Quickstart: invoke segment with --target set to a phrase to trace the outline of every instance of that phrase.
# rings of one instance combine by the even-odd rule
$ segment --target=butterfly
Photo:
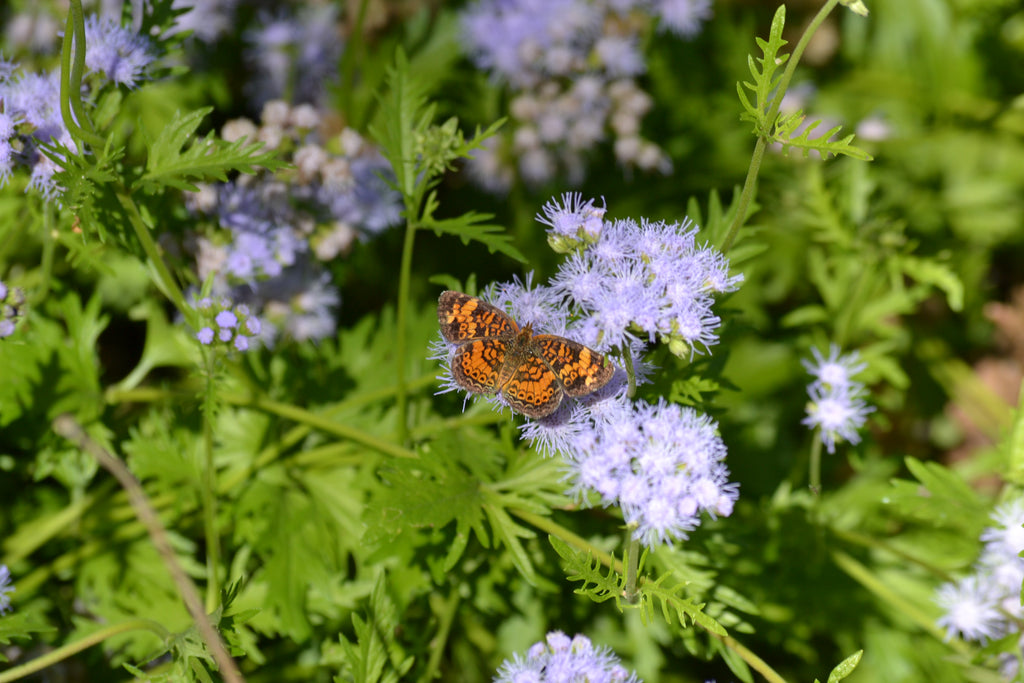
[[[457,347],[451,361],[451,376],[459,387],[474,393],[499,394],[514,411],[532,418],[545,418],[557,409],[564,396],[581,397],[600,389],[612,378],[615,368],[603,355],[577,342],[556,335],[534,334],[530,323],[521,328],[507,313],[479,298],[454,291],[444,291],[439,298],[438,317],[443,339]]]

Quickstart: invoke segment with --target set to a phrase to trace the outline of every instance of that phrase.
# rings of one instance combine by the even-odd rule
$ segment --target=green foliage
[[[605,203],[609,217],[694,222],[700,243],[729,246],[726,256],[743,283],[708,314],[722,318],[720,340],[705,354],[675,356],[656,338],[643,358],[652,368],[638,395],[695,407],[716,420],[740,496],[731,514],[701,521],[684,542],[645,550],[624,541],[622,511],[574,490],[561,453],[539,454],[521,435],[522,419],[439,389],[437,287],[474,292],[529,272],[546,282],[559,262],[534,218],[548,198],[574,188],[517,186],[497,199],[468,184],[464,163],[501,129],[511,108],[535,104],[547,91],[516,94],[467,64],[457,8],[442,5],[399,16],[361,6],[344,22],[343,80],[325,97],[324,140],[346,125],[373,137],[393,170],[405,228],[355,240],[324,265],[341,291],[338,332],[314,343],[287,341],[244,354],[221,355],[197,343],[186,287],[203,281],[181,244],[207,238],[186,192],[262,170],[285,170],[281,151],[247,139],[229,143],[214,132],[246,109],[251,66],[240,34],[260,19],[250,7],[239,7],[223,43],[203,49],[172,27],[182,11],[170,0],[124,4],[124,24],[140,27],[164,57],[139,90],[93,87],[87,69],[73,145],[52,141],[38,149],[59,167],[55,198],[42,198],[20,164],[0,189],[0,280],[27,292],[14,335],[0,339],[0,563],[12,571],[11,612],[0,616],[1,681],[62,674],[21,668],[74,658],[78,678],[213,681],[224,677],[127,494],[83,445],[56,435],[53,418],[70,413],[96,446],[125,461],[168,533],[174,557],[198,588],[212,621],[247,680],[480,681],[556,629],[612,649],[646,681],[819,680],[947,682],[997,680],[1000,657],[1020,653],[1016,633],[979,645],[945,633],[935,590],[974,571],[995,506],[1018,498],[1024,481],[1024,419],[1016,386],[1024,232],[1024,119],[1012,95],[1021,90],[1019,9],[1001,2],[872,2],[872,15],[830,14],[838,46],[811,55],[795,26],[817,30],[819,16],[798,4],[767,14],[750,4],[720,3],[700,34],[686,40],[653,30],[644,37],[652,109],[641,133],[670,153],[676,170],[664,177],[624,173],[602,146],[580,192]],[[833,343],[859,354],[872,412],[859,442],[827,455],[804,425],[811,379],[800,361]],[[11,38],[2,53],[42,74],[58,60]],[[66,7],[16,0],[3,13],[12,18]],[[814,85],[800,107],[780,114],[780,101],[798,85]],[[282,182],[281,202],[302,203],[302,190]],[[865,136],[860,125],[881,116],[886,134]],[[21,121],[14,151],[26,149],[28,123]]]
[[[216,138],[212,132],[200,139],[192,140],[203,119],[212,111],[212,106],[184,114],[176,113],[175,117],[147,144],[148,152],[146,170],[132,186],[148,192],[156,192],[168,187],[197,192],[196,181],[226,181],[229,172],[255,173],[257,165],[272,171],[282,165],[272,152],[261,152],[263,144],[243,138],[231,143]]]

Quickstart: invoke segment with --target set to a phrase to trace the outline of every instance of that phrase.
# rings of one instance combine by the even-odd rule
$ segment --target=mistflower
[[[642,683],[636,674],[627,670],[610,648],[602,646],[595,647],[587,637],[579,634],[571,638],[558,630],[547,634],[546,639],[531,646],[524,657],[516,652],[511,660],[505,660],[499,668],[493,683],[567,683],[574,680],[583,683]]]
[[[990,517],[996,525],[984,529],[980,537],[983,549],[972,574],[941,586],[936,590],[935,601],[945,611],[936,623],[946,630],[946,639],[958,637],[984,645],[991,641],[1013,635],[1016,648],[1007,640],[1003,641],[1011,650],[999,653],[994,663],[1012,680],[1017,674],[1019,661],[1024,655],[1024,639],[1021,626],[1024,621],[1024,609],[1021,605],[1021,586],[1024,581],[1024,559],[1020,555],[1024,548],[1024,498],[1019,497],[997,506]]]
[[[101,19],[95,15],[91,15],[85,19],[86,65],[91,71],[103,74],[107,79],[131,88],[135,86],[147,67],[154,59],[148,39],[122,27],[110,19]]]
[[[817,348],[811,348],[815,363],[801,360],[805,367],[815,379],[807,388],[810,400],[807,409],[807,417],[802,420],[802,424],[819,430],[819,436],[829,453],[834,453],[837,442],[845,441],[856,445],[860,440],[859,431],[874,408],[867,405],[861,397],[865,386],[851,377],[865,368],[866,364],[858,362],[858,352],[841,355],[839,347],[833,344],[830,348],[829,356],[825,358]]]
[[[706,351],[717,342],[717,330],[722,320],[712,312],[713,294],[735,291],[743,280],[742,275],[730,276],[728,259],[711,247],[698,245],[693,223],[637,222],[631,219],[603,221],[604,210],[593,207],[592,200],[585,203],[576,195],[565,195],[560,202],[553,200],[544,207],[544,217],[537,220],[549,226],[549,239],[557,249],[574,250],[569,259],[563,263],[553,281],[554,290],[585,310],[585,318],[579,324],[581,341],[601,351],[636,342],[662,340],[675,355],[683,357]]]
[[[10,599],[10,595],[15,589],[11,580],[10,571],[6,565],[0,565],[0,616],[11,610]]]
[[[467,52],[478,68],[489,72],[495,81],[511,89],[509,135],[480,151],[467,167],[473,179],[486,189],[503,192],[511,186],[513,165],[521,179],[537,186],[559,177],[577,185],[586,175],[586,154],[599,143],[610,141],[617,160],[626,167],[665,172],[671,170],[670,158],[654,143],[640,138],[641,121],[650,106],[638,106],[639,100],[651,101],[633,79],[647,70],[639,47],[645,34],[644,17],[650,24],[658,11],[656,2],[623,2],[619,0],[480,0],[461,12],[462,31]],[[665,27],[674,23],[667,16],[680,15],[666,7]]]
[[[257,106],[262,106],[266,101],[288,96],[293,103],[318,103],[324,99],[327,86],[337,80],[338,62],[344,48],[335,5],[321,4],[300,9],[297,16],[263,16],[258,27],[244,32],[243,37],[248,46],[244,54],[255,70],[255,78],[247,85]]]
[[[357,239],[368,239],[400,221],[401,197],[383,180],[391,174],[389,165],[377,149],[348,128],[325,142],[318,137],[315,123],[324,116],[309,104],[293,107],[278,99],[264,103],[261,126],[244,119],[226,123],[223,138],[263,139],[270,127],[281,141],[284,158],[295,163],[295,169],[273,174],[266,172],[203,189],[186,201],[190,209],[216,220],[216,229],[194,241],[200,280],[213,276],[213,294],[247,305],[264,322],[262,338],[269,345],[282,335],[298,341],[322,339],[334,333],[340,296],[322,263],[345,255]]]
[[[201,327],[195,336],[204,346],[218,343],[223,346],[229,345],[239,352],[248,350],[253,339],[259,336],[261,329],[261,324],[258,318],[250,314],[248,307],[241,305],[232,306],[227,299],[215,299],[206,297],[196,302],[196,309],[205,325]]]
[[[702,511],[717,516],[729,516],[738,495],[737,484],[727,482],[729,473],[724,461],[727,452],[714,421],[690,408],[660,401],[656,404],[627,400],[621,395],[582,408],[563,418],[574,425],[568,427],[557,420],[524,427],[524,436],[531,439],[540,452],[558,448],[567,458],[574,497],[585,502],[589,491],[597,492],[603,506],[619,505],[636,539],[648,547],[687,538],[688,534],[699,526]]]
[[[24,314],[22,308],[25,302],[24,292],[19,288],[11,288],[0,280],[0,339],[11,336],[15,332],[18,319]]]

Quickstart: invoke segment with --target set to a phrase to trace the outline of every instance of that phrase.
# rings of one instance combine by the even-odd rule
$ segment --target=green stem
[[[441,677],[439,673],[441,660],[460,602],[459,591],[461,587],[456,585],[452,587],[445,605],[442,609],[433,608],[434,615],[440,613],[440,620],[437,633],[431,640],[429,644],[430,656],[428,660],[427,667],[420,679],[422,681],[431,682]],[[440,598],[436,596],[431,601],[432,603]]]
[[[725,255],[731,249],[746,218],[747,212],[754,197],[757,178],[763,158],[768,146],[768,139],[762,134],[757,141],[750,165],[738,203],[735,217],[719,250]],[[811,38],[831,11],[835,8],[840,0],[828,0],[808,25],[789,58],[786,68],[776,90],[776,94],[769,107],[766,119],[773,127],[782,101],[797,65]]]
[[[395,338],[397,401],[397,441],[404,444],[408,437],[408,430],[406,372],[406,333],[412,261],[416,227],[414,220],[407,220],[399,277],[399,286],[396,319],[396,340]]]
[[[105,145],[104,139],[96,134],[92,128],[81,101],[81,85],[85,59],[85,34],[84,17],[81,0],[71,0],[62,46],[61,62],[60,105],[62,118],[67,129],[74,137],[87,143],[95,149],[102,149]],[[72,60],[72,47],[74,47],[74,56]]]
[[[626,571],[625,584],[623,590],[623,599],[629,604],[635,604],[639,601],[640,595],[638,588],[638,567],[640,551],[639,542],[632,536],[637,526],[634,522],[626,525],[626,541],[628,548],[626,552]]]
[[[205,606],[207,613],[212,612],[218,605],[220,590],[219,572],[220,558],[219,534],[217,528],[217,488],[214,455],[213,423],[216,418],[215,402],[217,397],[214,390],[215,380],[215,354],[204,352],[206,388],[203,406],[203,447],[205,459],[202,481],[202,491],[204,531],[207,546],[206,551],[207,583],[206,587]]]
[[[150,265],[155,272],[155,281],[157,285],[185,318],[186,323],[194,329],[198,328],[195,309],[186,304],[184,296],[176,281],[162,258],[160,249],[152,237],[151,231],[143,219],[132,197],[124,187],[118,186],[114,188],[116,197],[124,210],[144,252],[147,256]]]
[[[66,644],[30,661],[0,673],[0,683],[8,683],[38,672],[119,634],[131,631],[142,630],[152,631],[164,642],[172,635],[158,623],[147,619],[132,619],[121,623],[106,627],[72,643]]]
[[[821,428],[817,427],[812,436],[812,442],[809,463],[809,488],[816,498],[819,496],[821,491],[821,460],[822,442],[820,436]]]
[[[971,656],[974,650],[959,639],[946,640],[946,634],[937,626],[933,617],[925,613],[912,601],[906,599],[899,591],[894,590],[878,579],[876,573],[845,553],[835,550],[831,554],[834,562],[848,575],[872,593],[895,613],[910,619],[937,640],[944,641],[960,655]]]
[[[415,459],[419,456],[413,451],[401,447],[391,442],[380,439],[370,434],[291,405],[260,398],[256,398],[246,403],[250,407],[305,423],[321,431],[354,441],[384,454],[400,458]]]
[[[624,569],[621,561],[617,560],[610,554],[595,547],[586,540],[550,519],[525,510],[521,508],[508,508],[508,512],[537,528],[557,537],[579,550],[589,553],[603,565],[621,573]]]
[[[711,631],[706,631],[713,637],[719,640],[723,645],[737,654],[742,659],[753,669],[762,675],[765,679],[771,683],[786,683],[785,679],[755,654],[730,636],[717,634]]]

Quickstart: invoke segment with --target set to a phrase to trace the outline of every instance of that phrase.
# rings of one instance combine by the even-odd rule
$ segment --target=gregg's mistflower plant
[[[524,657],[516,653],[499,667],[494,683],[561,683],[565,682],[594,683],[642,683],[637,675],[623,667],[620,660],[609,648],[600,646],[595,647],[587,637],[579,634],[571,638],[558,630],[547,634],[546,639],[531,646]]]
[[[599,143],[611,139],[617,161],[627,166],[665,173],[672,169],[668,157],[658,146],[640,135],[641,120],[652,106],[652,98],[637,85],[635,78],[647,70],[640,48],[642,32],[658,16],[662,26],[682,35],[693,35],[710,11],[710,0],[479,0],[462,13],[462,27],[467,50],[477,66],[511,89],[510,135],[480,149],[468,167],[481,186],[493,191],[506,191],[511,182],[513,164],[526,182],[540,186],[563,171],[573,185],[581,181],[585,172],[585,154]]]
[[[224,347],[230,347],[238,351],[247,351],[254,339],[258,337],[261,331],[261,324],[258,318],[252,315],[245,305],[232,305],[228,300],[205,297],[197,302],[196,309],[205,323],[196,334],[196,338],[204,345],[218,345]]]
[[[815,379],[808,387],[810,401],[807,408],[807,417],[801,422],[811,428],[817,428],[822,442],[830,453],[834,453],[837,442],[844,441],[855,444],[860,441],[859,431],[874,408],[867,405],[861,397],[865,389],[862,383],[851,378],[867,366],[863,363],[858,363],[857,351],[842,356],[838,345],[832,344],[826,359],[817,348],[812,348],[814,362],[801,360],[805,367]]]
[[[230,141],[246,137],[278,149],[295,168],[274,174],[266,172],[205,188],[188,198],[190,208],[215,220],[216,227],[194,241],[200,280],[213,275],[213,294],[246,304],[265,321],[263,339],[272,344],[280,334],[299,341],[322,338],[333,334],[340,297],[322,263],[346,254],[355,240],[372,237],[400,221],[400,197],[383,179],[391,172],[388,164],[375,148],[350,129],[326,141],[319,141],[320,112],[309,104],[292,107],[280,100],[266,103],[260,127],[245,119],[228,122],[222,136]]]
[[[0,188],[8,183],[17,164],[32,168],[29,186],[48,199],[56,199],[62,190],[54,179],[55,173],[62,170],[59,162],[43,153],[39,145],[56,143],[73,150],[74,143],[64,124],[60,111],[59,70],[43,73],[34,73],[16,69],[12,63],[5,62],[0,73]],[[111,82],[133,88],[154,58],[148,40],[108,20],[101,20],[93,15],[86,19],[86,65],[92,77],[85,79],[83,98],[85,102],[94,101],[99,91]]]
[[[15,589],[11,580],[10,571],[6,565],[0,565],[0,616],[11,610],[10,599],[10,595]]]
[[[490,286],[481,296],[522,324],[532,324],[540,332],[565,336],[607,354],[619,368],[605,386],[576,400],[564,400],[558,410],[546,418],[526,422],[521,433],[544,455],[563,454],[568,464],[572,495],[587,504],[593,491],[600,506],[619,506],[635,540],[649,547],[686,538],[700,523],[702,512],[728,517],[738,496],[737,486],[728,482],[729,473],[724,463],[726,449],[713,420],[692,410],[660,400],[655,404],[629,399],[625,359],[627,353],[636,384],[642,384],[650,370],[641,357],[647,343],[659,338],[671,348],[682,345],[686,357],[713,344],[719,319],[711,313],[712,294],[735,290],[742,277],[728,275],[728,261],[711,247],[696,245],[695,231],[688,225],[604,220],[605,210],[576,195],[565,195],[561,203],[549,202],[540,221],[548,225],[550,242],[561,251],[573,251],[554,279],[554,286],[533,286],[532,279]],[[450,374],[443,376],[446,391],[460,388]],[[453,348],[441,347],[435,357],[450,360]]]
[[[1021,586],[1024,581],[1024,558],[1019,556],[1024,549],[1024,498],[1018,498],[997,507],[991,516],[996,526],[986,528],[981,535],[984,548],[972,574],[954,582],[943,584],[937,591],[935,601],[946,611],[937,623],[946,630],[947,638],[959,637],[982,644],[1011,634],[1022,635],[1021,625],[1024,615],[1020,600]],[[1001,654],[1000,667],[1009,679],[1015,679],[1018,671],[1018,659],[1024,655],[1024,644],[1018,639],[1017,652]]]

